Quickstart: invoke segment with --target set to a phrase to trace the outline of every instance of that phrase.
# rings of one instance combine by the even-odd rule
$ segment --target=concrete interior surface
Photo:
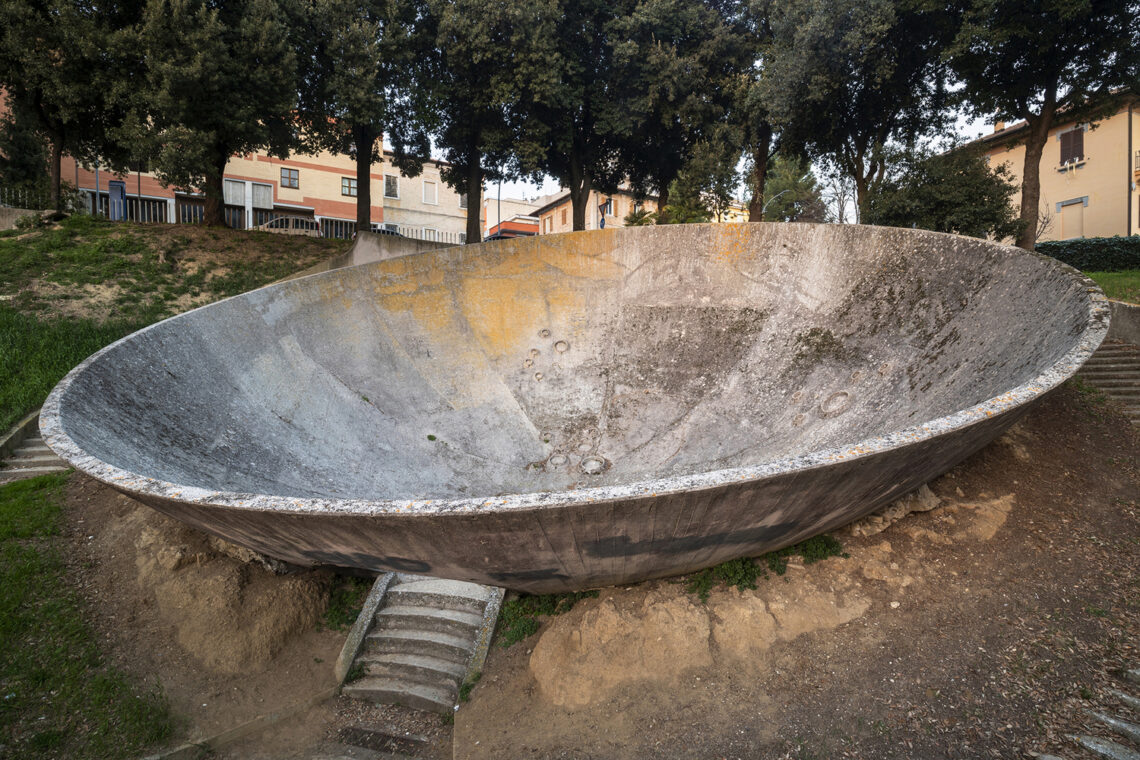
[[[856,519],[945,471],[1009,427],[1030,403],[1072,375],[1101,342],[1108,327],[1108,304],[1093,282],[1053,259],[981,240],[920,231],[845,225],[723,224],[629,228],[515,239],[444,249],[336,270],[273,285],[166,320],[106,348],[79,366],[56,388],[40,416],[46,442],[75,467],[181,520],[288,562],[419,572],[537,592],[582,588],[674,574],[773,549]]]

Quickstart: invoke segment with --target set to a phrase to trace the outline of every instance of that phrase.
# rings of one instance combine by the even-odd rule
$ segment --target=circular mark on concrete
[[[797,427],[801,426],[805,419],[805,415],[801,413],[795,415],[793,419],[793,425]]]
[[[791,398],[794,403],[798,403],[803,397],[803,391],[797,391],[793,393]]]
[[[864,374],[862,370],[855,370],[851,375],[851,381],[858,381],[862,378]]]
[[[540,355],[540,351],[536,348],[532,348],[529,353],[530,357],[532,358],[536,358]]]
[[[568,342],[563,340],[558,340],[553,346],[555,351],[559,353],[564,353],[569,350],[569,346]]]
[[[560,466],[564,465],[568,462],[568,458],[566,455],[559,453],[555,453],[548,458],[548,463],[553,466]]]
[[[543,328],[539,331],[538,335],[542,338],[549,338],[551,335],[551,330]]]
[[[524,362],[524,368],[528,368],[532,367],[534,363],[532,359],[526,359]]]
[[[884,362],[879,365],[878,371],[880,375],[886,375],[890,371],[891,367],[890,363]]]
[[[849,406],[852,400],[852,395],[846,391],[838,391],[827,397],[819,406],[821,417],[834,417],[844,412]]]
[[[606,469],[608,464],[605,459],[599,456],[594,455],[583,458],[580,467],[582,472],[588,475],[596,475],[600,474]]]
[[[593,449],[593,444],[587,442],[579,443],[577,447],[580,452],[588,452]]]
[[[542,380],[544,376],[542,372],[536,372],[534,375],[534,379],[537,381],[541,381]]]

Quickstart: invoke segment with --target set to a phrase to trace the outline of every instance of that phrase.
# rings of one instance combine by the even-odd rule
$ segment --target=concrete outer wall
[[[1123,302],[1110,300],[1111,310],[1111,322],[1106,339],[1117,340],[1136,345],[1140,345],[1140,305]]]
[[[278,281],[282,282],[341,268],[382,261],[444,248],[452,247],[452,245],[397,236],[368,232],[357,234],[356,238],[348,251],[340,255]]]
[[[0,207],[0,230],[5,230],[14,228],[16,222],[20,217],[45,213],[43,211],[5,207]]]
[[[1137,206],[1139,194],[1127,184],[1138,175],[1134,172],[1134,152],[1140,141],[1140,104],[1132,107],[1132,146],[1128,140],[1128,108],[1126,104],[1120,110],[1099,122],[1084,133],[1084,149],[1086,160],[1079,167],[1061,171],[1059,134],[1074,128],[1072,123],[1063,123],[1051,130],[1043,154],[1040,167],[1041,203],[1053,217],[1052,226],[1041,238],[1042,242],[1067,238],[1055,204],[1088,196],[1088,206],[1083,208],[1083,237],[1126,235],[1140,232],[1140,221]],[[1007,164],[1019,190],[1012,200],[1015,206],[1020,205],[1020,187],[1023,175],[1025,148],[1024,143],[991,147],[987,151],[992,165]],[[1126,227],[1129,206],[1131,206],[1131,230]]]
[[[681,225],[477,244],[348,269],[259,290],[155,325],[101,351],[70,373],[45,402],[40,423],[46,441],[69,463],[150,506],[216,535],[293,563],[421,573],[539,592],[593,587],[676,574],[777,548],[857,519],[944,472],[1008,428],[1037,399],[1072,375],[1105,337],[1108,307],[1093,283],[1057,261],[984,242],[916,231],[810,225]],[[679,324],[702,338],[679,344],[663,331],[627,326],[615,333],[590,317],[606,316],[607,292],[632,320],[638,309],[713,310],[707,335],[694,320]],[[601,441],[611,466],[592,480],[553,461],[550,451],[580,452],[577,425],[614,426]],[[800,355],[793,349],[809,324],[830,324],[849,351]],[[748,334],[700,299],[714,297],[734,308],[771,310]],[[538,336],[560,351],[563,366],[538,379],[529,365]],[[668,390],[693,407],[674,428],[673,407],[658,409]],[[907,309],[878,307],[912,283]],[[634,384],[606,404],[601,390],[619,381]],[[599,364],[606,350],[630,352]]]

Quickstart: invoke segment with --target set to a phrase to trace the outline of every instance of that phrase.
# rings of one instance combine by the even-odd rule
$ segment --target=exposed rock
[[[895,522],[914,512],[923,512],[931,510],[939,506],[942,502],[931,490],[928,485],[923,484],[920,488],[893,502],[884,508],[851,524],[848,529],[852,536],[870,536],[880,533]]]
[[[974,503],[966,503],[959,505],[961,509],[972,511],[972,519],[968,526],[958,534],[959,538],[971,537],[981,540],[991,540],[1005,523],[1015,504],[1015,495],[1011,493],[1005,496]]]
[[[709,666],[712,661],[709,644],[710,625],[707,611],[685,598],[651,593],[639,606],[621,610],[610,597],[595,604],[580,603],[570,613],[553,619],[535,646],[528,665],[544,697],[555,705],[573,708],[584,706],[608,697],[621,687],[640,681],[671,682],[688,668]]]

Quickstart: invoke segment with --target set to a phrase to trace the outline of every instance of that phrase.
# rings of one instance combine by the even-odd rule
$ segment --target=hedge
[[[1109,272],[1132,270],[1140,270],[1140,236],[1132,236],[1124,237],[1083,238],[1045,242],[1036,245],[1036,250],[1040,253],[1053,257],[1082,271]]]

